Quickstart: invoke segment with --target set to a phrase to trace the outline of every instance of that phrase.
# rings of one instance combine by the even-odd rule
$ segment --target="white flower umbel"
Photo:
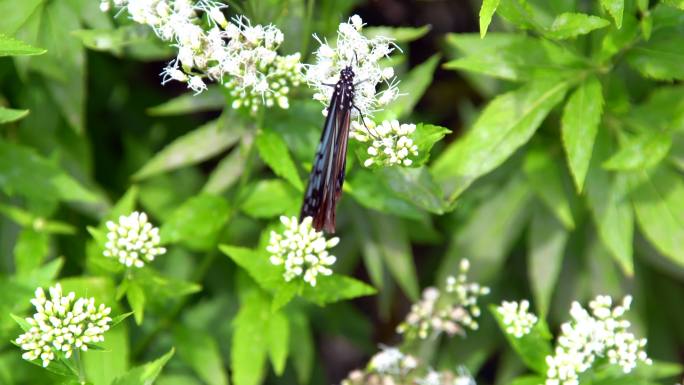
[[[176,47],[178,51],[177,57],[169,63],[162,73],[162,85],[171,80],[183,82],[197,94],[207,89],[207,81],[215,81],[225,85],[233,99],[232,108],[245,108],[255,114],[261,106],[289,108],[289,91],[302,82],[300,55],[280,56],[277,51],[283,41],[283,33],[273,25],[252,25],[246,17],[238,16],[229,21],[222,12],[226,5],[211,0],[103,0],[101,9],[106,10],[110,8],[110,1],[120,9],[125,9],[133,20],[139,23],[149,25],[161,39]]]
[[[352,116],[358,116],[359,111],[365,116],[372,117],[373,113],[378,111],[398,97],[397,80],[391,67],[383,68],[380,64],[381,59],[388,57],[395,47],[391,39],[379,36],[370,39],[360,34],[364,24],[358,15],[353,15],[348,22],[339,24],[336,42],[334,46],[325,41],[315,37],[320,42],[320,46],[315,53],[316,64],[305,65],[304,77],[308,84],[315,89],[314,99],[319,100],[327,107],[334,90],[329,84],[335,84],[339,79],[341,70],[347,66],[351,66],[356,76],[355,96],[353,101],[358,110],[352,109]]]
[[[405,354],[397,348],[393,347],[381,346],[381,351],[375,354],[370,360],[368,364],[368,370],[381,375],[391,375],[396,376],[403,375],[416,368],[417,364],[417,360],[413,356]]]
[[[380,125],[377,125],[369,119],[364,119],[364,124],[356,121],[352,122],[350,136],[360,142],[369,143],[367,150],[368,157],[364,162],[364,167],[371,167],[372,165],[387,166],[399,165],[410,166],[414,161],[409,157],[418,155],[418,148],[411,139],[411,135],[416,131],[416,124],[401,124],[396,120],[383,121]]]
[[[47,298],[42,288],[38,288],[35,293],[35,298],[30,301],[35,307],[36,313],[25,321],[30,325],[30,329],[17,338],[15,342],[25,351],[21,357],[28,361],[41,360],[43,367],[47,366],[56,358],[57,354],[63,353],[65,358],[70,358],[75,349],[83,351],[88,351],[88,344],[102,342],[104,338],[104,334],[109,328],[112,320],[109,316],[111,309],[102,304],[97,307],[93,298],[75,298],[75,293],[71,292],[67,295],[63,296],[61,285],[57,284],[49,289],[50,299]]]
[[[105,224],[108,230],[107,237],[107,241],[105,245],[104,256],[118,259],[118,261],[128,267],[133,266],[140,268],[149,262],[153,261],[156,256],[164,254],[167,250],[159,245],[160,241],[159,230],[150,223],[145,213],[136,211],[127,216],[120,216],[118,222],[109,221]]]
[[[339,243],[339,238],[334,237],[326,241],[323,233],[315,230],[312,226],[312,217],[306,217],[300,224],[296,217],[280,216],[280,220],[286,227],[283,233],[271,232],[269,244],[266,249],[270,254],[270,262],[278,266],[283,265],[285,269],[283,278],[288,282],[297,277],[303,277],[303,280],[312,286],[316,285],[318,274],[327,275],[332,275],[331,267],[337,259],[334,255],[329,254],[328,250]]]
[[[646,343],[646,339],[639,339],[627,330],[631,323],[623,318],[630,307],[631,301],[630,295],[624,298],[622,304],[612,307],[612,299],[608,296],[597,296],[589,305],[590,311],[586,310],[577,302],[573,302],[570,312],[572,320],[561,325],[561,334],[557,340],[557,344],[554,354],[546,357],[548,367],[546,385],[575,385],[579,383],[578,376],[592,367],[596,359],[602,357],[607,358],[609,364],[616,365],[622,369],[624,373],[630,373],[640,361],[651,365],[651,361],[644,350]]]
[[[497,312],[502,316],[502,320],[506,327],[505,332],[517,338],[521,338],[525,335],[529,334],[533,326],[537,323],[538,319],[535,315],[529,312],[529,301],[523,299],[520,303],[513,301],[503,301],[501,305],[497,307]]]
[[[469,269],[469,261],[465,259],[460,262],[460,271],[458,277],[448,276],[446,282],[446,286],[443,291],[433,287],[425,289],[421,300],[417,303],[412,305],[411,310],[404,321],[397,327],[397,332],[406,335],[409,339],[417,337],[424,340],[432,333],[439,333],[444,332],[451,336],[455,334],[464,334],[465,329],[476,330],[479,326],[475,318],[480,317],[481,311],[477,303],[479,297],[489,293],[489,288],[473,282],[467,282],[467,273]]]

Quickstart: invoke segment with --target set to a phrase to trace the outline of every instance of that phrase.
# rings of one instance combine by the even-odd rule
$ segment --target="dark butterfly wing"
[[[340,196],[345,171],[347,142],[350,120],[350,110],[345,104],[341,95],[334,94],[331,100],[320,141],[316,154],[300,215],[300,219],[309,216],[313,217],[313,227],[319,231],[323,228],[326,232],[335,233],[335,214],[337,202]]]

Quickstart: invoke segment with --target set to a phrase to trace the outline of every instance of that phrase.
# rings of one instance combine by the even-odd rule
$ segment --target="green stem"
[[[77,347],[74,351],[73,358],[74,356],[74,361],[78,370],[78,379],[79,383],[85,385],[87,382],[85,371],[85,368],[82,360],[80,351]]]
[[[306,3],[305,18],[305,22],[303,30],[302,42],[301,46],[302,60],[305,60],[308,56],[308,47],[310,42],[311,36],[314,6],[315,0],[307,0]]]

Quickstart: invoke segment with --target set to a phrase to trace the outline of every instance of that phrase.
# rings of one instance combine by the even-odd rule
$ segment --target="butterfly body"
[[[323,230],[329,233],[335,233],[336,207],[341,195],[345,174],[347,146],[351,117],[351,112],[354,107],[354,79],[355,75],[351,67],[347,66],[340,73],[340,77],[334,88],[320,140],[316,153],[300,215],[300,220],[310,215],[313,219],[313,227],[319,231]]]

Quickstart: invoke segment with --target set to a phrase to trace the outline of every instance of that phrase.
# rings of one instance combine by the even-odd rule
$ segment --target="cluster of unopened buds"
[[[573,302],[570,312],[571,320],[561,325],[561,334],[558,338],[554,354],[546,357],[546,362],[548,366],[546,385],[579,385],[579,374],[589,370],[598,358],[606,357],[609,364],[619,366],[624,373],[630,373],[639,363],[652,364],[645,351],[646,339],[639,339],[629,332],[630,322],[623,318],[625,314],[629,309],[631,302],[631,296],[625,297],[620,305],[613,306],[611,296],[598,296],[589,303],[589,311],[577,302]]]
[[[370,167],[374,165],[383,166],[389,166],[398,165],[409,166],[413,164],[411,157],[418,156],[418,148],[413,141],[412,136],[416,129],[416,124],[401,124],[396,120],[383,121],[379,126],[369,119],[364,119],[362,123],[356,121],[352,122],[351,137],[361,142],[368,143],[367,153],[368,157],[364,162],[364,167]]]
[[[154,260],[156,256],[164,254],[167,250],[163,247],[159,246],[160,240],[159,229],[151,224],[148,220],[147,215],[143,212],[134,212],[127,216],[120,216],[118,222],[109,221],[105,224],[108,230],[107,237],[107,241],[105,245],[104,256],[117,259],[122,264],[128,267],[134,266],[139,268]]]
[[[411,355],[405,353],[394,347],[382,347],[381,351],[375,354],[370,360],[365,370],[354,370],[342,381],[340,385],[401,385],[406,384],[429,385],[475,385],[475,381],[465,368],[460,368],[455,372],[447,370],[441,371],[436,371],[422,363]]]
[[[387,57],[396,49],[392,39],[380,36],[369,39],[361,34],[364,24],[359,15],[353,15],[348,22],[339,24],[337,40],[334,47],[316,37],[321,46],[314,53],[316,60],[315,64],[304,65],[304,76],[309,85],[315,89],[314,99],[321,101],[327,107],[335,90],[328,85],[337,83],[340,73],[345,67],[350,66],[358,79],[355,85],[354,107],[351,112],[352,116],[357,117],[366,116],[371,117],[374,113],[394,100],[398,95],[397,81],[393,69],[389,67],[381,67],[380,60]]]
[[[240,15],[228,21],[222,12],[227,5],[211,0],[103,0],[100,7],[104,11],[110,10],[112,3],[116,7],[125,10],[135,22],[150,26],[161,39],[177,47],[179,55],[164,69],[162,83],[174,80],[186,83],[197,94],[207,89],[206,80],[219,82],[226,87],[233,98],[232,107],[245,108],[254,113],[262,106],[270,107],[276,105],[282,108],[289,108],[288,96],[291,88],[300,84],[302,78],[299,54],[281,56],[277,52],[284,38],[282,32],[275,26],[252,25],[246,17]]]
[[[35,293],[35,298],[31,300],[36,312],[32,317],[24,319],[30,327],[14,341],[25,351],[21,358],[31,361],[40,360],[45,368],[61,354],[67,359],[71,357],[75,350],[88,351],[88,345],[104,341],[104,334],[109,328],[112,320],[109,316],[111,309],[103,304],[97,306],[93,298],[76,298],[75,293],[71,292],[64,297],[61,286],[57,284],[49,289],[50,298],[47,298],[42,288],[38,288]]]
[[[532,329],[538,320],[537,316],[529,312],[530,303],[526,300],[522,300],[521,302],[510,301],[503,301],[501,305],[497,307],[497,312],[502,316],[502,322],[506,325],[505,332],[517,338],[520,338],[530,333]]]
[[[426,288],[423,292],[422,299],[417,303],[413,304],[409,313],[404,321],[397,327],[397,332],[405,335],[410,339],[417,338],[424,339],[433,334],[446,333],[450,336],[457,334],[464,334],[466,329],[476,330],[479,326],[476,318],[480,316],[481,311],[477,303],[479,297],[489,293],[489,288],[474,282],[467,282],[467,273],[469,269],[469,262],[466,258],[460,262],[460,270],[457,277],[449,276],[446,281],[446,286],[442,291],[433,287]]]
[[[329,268],[335,263],[336,259],[334,255],[329,254],[328,250],[339,243],[339,238],[335,237],[327,240],[322,232],[316,230],[312,225],[313,219],[309,217],[304,218],[301,223],[294,217],[281,216],[280,220],[285,226],[285,230],[281,233],[271,231],[269,243],[266,249],[270,254],[270,262],[277,266],[284,266],[283,278],[288,282],[297,277],[302,277],[304,281],[313,286],[317,285],[317,275],[331,275],[333,271]]]

